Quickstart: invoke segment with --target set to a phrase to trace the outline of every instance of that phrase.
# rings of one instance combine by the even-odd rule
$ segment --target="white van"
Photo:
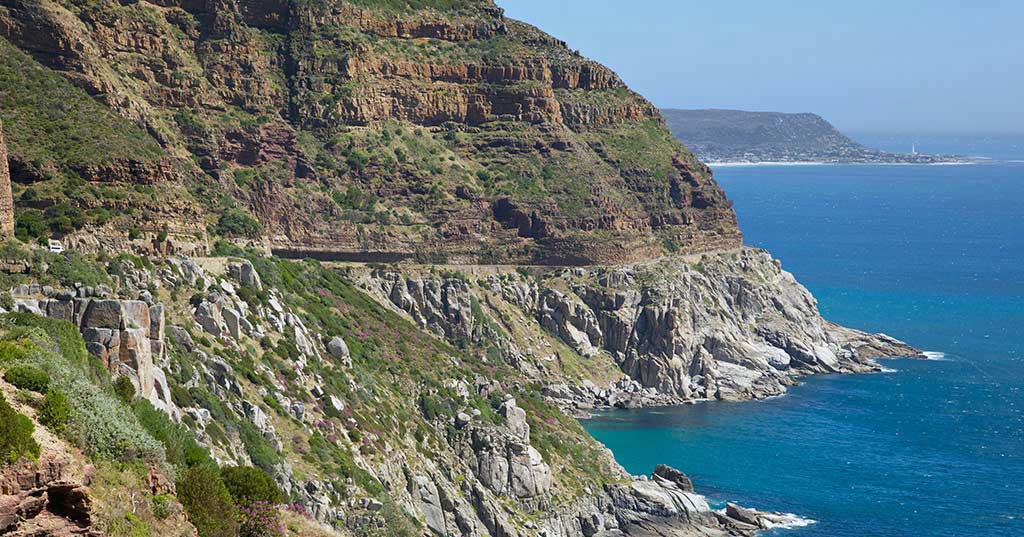
[[[50,239],[48,241],[49,251],[53,253],[62,253],[65,251],[63,246],[60,241]]]

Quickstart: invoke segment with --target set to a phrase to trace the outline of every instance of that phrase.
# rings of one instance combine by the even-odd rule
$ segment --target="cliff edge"
[[[47,221],[74,212],[78,226],[50,228],[75,236],[78,249],[146,249],[129,238],[151,238],[164,230],[181,243],[203,242],[202,232],[259,241],[280,255],[356,261],[412,260],[455,263],[606,264],[737,247],[742,241],[731,206],[706,167],[672,138],[657,110],[610,71],[536,28],[508,18],[490,0],[402,3],[357,1],[309,2],[216,0],[140,2],[16,1],[0,6],[0,76],[13,97],[0,103],[0,117],[6,119],[21,210]],[[106,187],[107,195],[76,193],[58,185],[83,180]],[[102,227],[86,236],[77,229]],[[25,228],[24,237],[43,231]]]

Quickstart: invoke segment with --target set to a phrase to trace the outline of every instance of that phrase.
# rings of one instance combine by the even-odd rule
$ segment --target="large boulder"
[[[108,329],[119,330],[122,326],[124,314],[121,301],[115,300],[90,300],[85,303],[82,319],[82,328],[104,328]]]
[[[411,492],[416,501],[416,505],[423,517],[428,529],[436,536],[444,537],[448,535],[444,509],[441,504],[440,496],[436,484],[427,476],[418,474],[412,477],[410,484]]]
[[[118,372],[129,375],[136,383],[139,395],[150,400],[154,394],[154,367],[150,342],[148,335],[148,328],[132,328],[123,330],[120,335],[121,339],[119,357]]]
[[[530,438],[530,428],[526,416],[526,411],[517,406],[515,399],[509,399],[502,404],[499,409],[499,414],[505,418],[506,425],[511,433],[522,442],[528,443]]]
[[[228,265],[228,275],[240,284],[244,286],[250,286],[260,290],[262,286],[258,273],[249,261],[240,262]]]
[[[54,299],[47,302],[47,309],[46,313],[48,317],[75,323],[75,303],[71,300],[58,300]]]
[[[120,345],[120,331],[107,328],[91,328],[83,328],[81,333],[86,345],[86,350],[101,360],[105,366],[109,367],[112,356],[115,363],[119,361]]]
[[[150,314],[150,328],[149,337],[154,340],[163,341],[165,334],[165,319],[164,312],[165,308],[163,304],[157,304],[149,308]]]
[[[223,332],[223,324],[220,309],[216,304],[206,301],[198,305],[195,311],[195,320],[204,331],[218,338]]]
[[[327,345],[327,350],[330,355],[336,359],[342,361],[348,361],[350,358],[350,351],[344,339],[339,336],[336,336],[329,341]]]
[[[673,483],[685,492],[694,492],[694,487],[691,479],[682,472],[669,466],[662,464],[656,466],[653,476],[656,478],[661,478]]]
[[[228,335],[236,341],[240,339],[242,332],[241,328],[242,316],[237,310],[229,307],[224,307],[222,310],[222,315]]]

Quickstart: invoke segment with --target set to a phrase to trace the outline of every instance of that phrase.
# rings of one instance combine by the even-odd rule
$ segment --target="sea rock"
[[[760,527],[761,525],[757,511],[745,508],[736,504],[729,502],[726,507],[726,515],[731,518],[752,526]]]
[[[685,492],[694,492],[694,487],[691,479],[680,471],[667,465],[660,464],[656,466],[653,477],[661,478],[673,483]]]

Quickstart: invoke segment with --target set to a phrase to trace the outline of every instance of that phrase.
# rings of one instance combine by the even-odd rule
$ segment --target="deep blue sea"
[[[611,412],[584,423],[588,430],[613,451],[620,462],[633,474],[648,474],[660,461],[677,467],[693,477],[698,490],[716,502],[733,501],[753,507],[794,513],[818,521],[810,526],[782,532],[796,537],[887,536],[1024,536],[1024,162],[1024,141],[1024,137],[995,137],[996,142],[961,136],[961,142],[944,138],[942,152],[995,157],[1003,161],[965,166],[836,166],[719,168],[716,176],[734,202],[748,244],[767,248],[817,296],[823,315],[842,324],[899,337],[922,349],[944,354],[941,360],[887,360],[888,374],[814,377],[785,396],[764,401]],[[887,149],[910,145],[910,139],[896,136]]]

